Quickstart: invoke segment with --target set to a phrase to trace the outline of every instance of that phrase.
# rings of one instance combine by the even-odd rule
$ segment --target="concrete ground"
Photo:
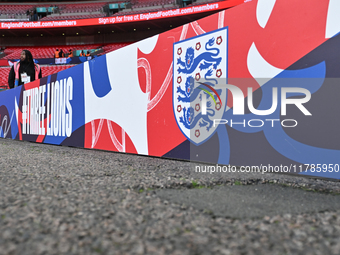
[[[234,254],[340,254],[340,182],[279,174],[245,173],[215,173],[211,174],[195,172],[197,163],[179,161],[108,152],[23,142],[0,138],[0,254]]]

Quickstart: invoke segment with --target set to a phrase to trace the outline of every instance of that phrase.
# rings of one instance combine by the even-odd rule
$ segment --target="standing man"
[[[59,58],[59,49],[56,49],[55,54],[55,58]]]
[[[65,57],[64,53],[62,49],[60,49],[59,54],[59,58],[64,58]]]
[[[12,67],[9,74],[8,81],[9,87],[12,88],[16,87],[29,82],[33,81],[42,77],[41,67],[33,62],[33,58],[31,52],[27,50],[23,50],[20,57],[20,61],[16,62]]]
[[[68,57],[73,57],[73,52],[70,48],[69,51]]]

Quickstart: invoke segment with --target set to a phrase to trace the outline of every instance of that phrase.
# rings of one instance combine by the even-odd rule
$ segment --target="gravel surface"
[[[340,254],[340,182],[277,174],[246,174],[236,173],[208,174],[195,172],[196,163],[58,146],[30,143],[0,138],[0,254],[175,254]]]

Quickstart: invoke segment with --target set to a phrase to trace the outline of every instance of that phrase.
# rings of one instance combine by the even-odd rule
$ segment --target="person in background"
[[[36,8],[35,8],[33,12],[33,19],[34,21],[38,21],[38,16]]]
[[[30,14],[29,21],[34,21],[34,17],[33,10],[30,10]]]
[[[61,58],[65,57],[64,53],[62,49],[60,49],[59,54],[59,58]]]
[[[70,48],[69,50],[68,57],[73,57],[73,52]]]
[[[55,5],[53,11],[54,9],[54,13],[58,13],[59,11],[59,9],[57,5]]]
[[[27,50],[23,50],[20,56],[20,61],[16,62],[15,62],[10,71],[8,79],[8,84],[10,88],[13,88],[21,85],[41,78],[42,76],[41,67],[37,64],[34,63],[33,58],[31,52]]]
[[[89,51],[87,51],[86,56],[87,57],[91,56]]]
[[[59,49],[56,49],[55,54],[55,58],[59,58]]]
[[[85,56],[85,54],[83,50],[82,50],[79,56],[81,57]]]

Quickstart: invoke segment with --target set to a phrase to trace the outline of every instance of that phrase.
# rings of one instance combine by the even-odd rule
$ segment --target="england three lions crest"
[[[222,119],[226,108],[227,100],[227,89],[219,85],[227,84],[227,62],[228,32],[227,27],[220,29],[182,41],[174,44],[173,59],[174,66],[173,75],[173,110],[178,125],[184,135],[193,143],[197,145],[203,143],[211,137],[215,132],[217,125],[214,125],[214,119]]]

